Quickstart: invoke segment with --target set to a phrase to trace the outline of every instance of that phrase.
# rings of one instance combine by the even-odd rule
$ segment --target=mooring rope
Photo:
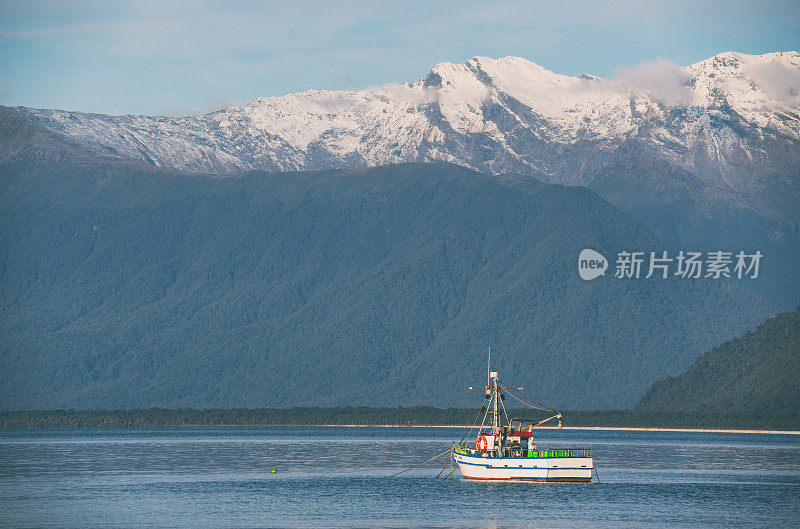
[[[447,467],[450,462],[452,459],[454,447],[452,447],[450,451],[450,455],[447,460],[445,464],[437,475],[436,478],[438,479]]]
[[[413,469],[431,461],[448,453],[448,452],[452,452],[453,448],[451,446],[451,448],[429,459],[411,467],[391,475],[388,477],[393,477],[400,474]]]

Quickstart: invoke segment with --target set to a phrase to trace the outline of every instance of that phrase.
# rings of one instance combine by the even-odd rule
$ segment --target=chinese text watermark
[[[714,279],[726,278],[745,279],[758,279],[760,265],[763,255],[759,250],[753,253],[725,251],[718,250],[707,252],[679,251],[676,255],[665,251],[654,252],[634,251],[622,251],[617,254],[614,269],[614,277],[618,279],[660,278],[665,279],[672,276],[689,279],[709,278]],[[608,266],[608,260],[600,253],[591,249],[583,249],[578,257],[578,269],[580,277],[585,280],[591,280],[604,274]]]

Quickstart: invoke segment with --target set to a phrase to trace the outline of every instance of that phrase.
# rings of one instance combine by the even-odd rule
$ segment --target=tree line
[[[458,426],[471,424],[477,414],[474,408],[440,408],[427,407],[342,407],[246,408],[224,409],[158,408],[119,410],[54,410],[0,411],[0,428],[124,428],[214,426],[320,426],[324,425],[413,426],[447,425]],[[780,415],[761,415],[734,413],[670,412],[651,412],[627,410],[563,411],[563,426],[598,427],[706,428],[789,430],[800,430],[800,412]],[[507,410],[510,417],[533,418],[528,410]]]

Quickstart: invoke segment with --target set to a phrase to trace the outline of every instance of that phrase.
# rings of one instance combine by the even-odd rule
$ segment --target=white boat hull
[[[522,481],[555,482],[591,482],[591,475],[593,468],[593,459],[589,457],[485,457],[455,453],[453,456],[464,478],[478,480]]]

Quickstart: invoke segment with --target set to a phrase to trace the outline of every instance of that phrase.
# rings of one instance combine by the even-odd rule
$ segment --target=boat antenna
[[[490,379],[491,363],[491,346],[489,346],[488,358],[487,365],[487,385],[488,387],[491,383]]]

